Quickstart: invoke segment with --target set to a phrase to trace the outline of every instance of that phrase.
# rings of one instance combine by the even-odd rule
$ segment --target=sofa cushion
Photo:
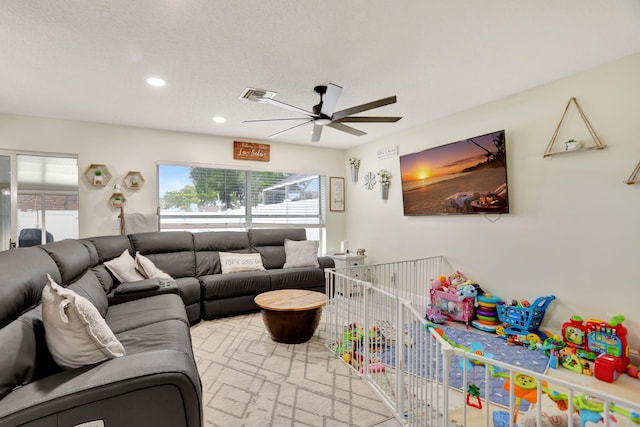
[[[192,232],[176,232],[157,232],[132,234],[128,236],[130,240],[135,252],[139,252],[148,258],[160,269],[174,278],[189,277],[196,277],[195,256]]]
[[[296,240],[306,240],[306,230],[302,229],[249,229],[249,239],[252,251],[260,253],[263,259],[263,264],[266,269],[277,269],[282,268],[286,260],[286,256],[284,246],[285,239]]]
[[[174,350],[184,352],[193,358],[193,353],[191,340],[189,326],[180,320],[173,319],[169,319],[146,325],[119,333],[117,337],[126,349],[127,355],[130,355],[158,350]]]
[[[87,238],[82,240],[88,241],[93,245],[98,255],[98,261],[101,263],[108,261],[121,255],[124,250],[126,249],[131,251],[131,244],[127,236],[99,236],[97,237]]]
[[[0,344],[3,349],[9,349],[9,351],[0,351],[0,399],[14,388],[31,382],[60,371],[47,348],[46,344],[44,327],[41,318],[39,307],[29,311],[4,327],[0,329]]]
[[[253,254],[240,254],[224,252],[219,252],[220,262],[222,274],[226,274],[249,271],[256,271],[265,270],[262,263],[261,255],[257,253]]]
[[[120,256],[104,263],[104,264],[109,270],[121,283],[138,281],[146,278],[136,270],[136,262],[127,249],[125,249]]]
[[[318,260],[318,255],[319,241],[309,241],[305,240],[301,241],[297,241],[286,239],[284,243],[286,259],[283,268],[310,267],[319,267]]]
[[[3,251],[0,257],[0,311],[0,328],[4,327],[26,311],[40,304],[42,290],[47,281],[47,274],[51,275],[57,281],[61,279],[57,266],[48,254],[39,247],[29,247],[7,251]]]
[[[115,277],[104,264],[98,264],[91,269],[94,274],[97,278],[103,289],[106,294],[109,294],[111,291],[119,282]]]
[[[117,334],[147,325],[170,319],[179,320],[188,325],[189,323],[185,311],[184,304],[180,297],[174,294],[163,294],[140,299],[111,306],[105,319],[112,331]]]
[[[266,271],[252,271],[250,272],[241,272],[225,275],[221,274],[204,276],[199,278],[202,288],[202,299],[206,300],[247,295],[256,295],[270,290],[270,281],[269,276]]]
[[[220,274],[221,270],[218,252],[250,253],[249,237],[247,232],[231,231],[215,231],[211,232],[193,233],[194,247],[196,254],[196,276],[203,276],[211,274]]]
[[[321,287],[325,285],[325,280],[324,273],[321,269],[313,267],[301,267],[303,268],[283,269],[275,269],[266,271],[270,277],[272,290],[285,289],[299,289],[308,288],[306,289]]]
[[[179,292],[179,294],[186,305],[190,305],[199,302],[201,298],[200,282],[199,282],[198,278],[190,277],[181,278],[175,279]]]
[[[179,295],[179,290],[174,280],[161,283],[159,279],[146,279],[141,281],[124,283],[115,288],[107,295],[108,301],[110,306],[162,294],[172,294]]]
[[[62,286],[66,286],[74,281],[92,267],[91,257],[85,245],[76,240],[69,239],[51,243],[41,246],[42,249],[46,251],[56,264],[60,272]]]
[[[151,279],[174,280],[171,276],[156,267],[154,263],[146,257],[142,255],[138,252],[136,252],[135,263],[136,270],[141,274],[147,279]]]
[[[105,317],[108,309],[108,304],[107,297],[99,281],[92,270],[88,270],[77,280],[66,288],[74,291],[79,295],[89,300],[96,308],[102,317]]]
[[[49,281],[43,290],[42,299],[42,315],[45,328],[45,336],[48,348],[57,364],[64,368],[76,368],[125,355],[125,349],[117,339],[93,304],[88,300],[69,289],[62,288],[49,277]]]

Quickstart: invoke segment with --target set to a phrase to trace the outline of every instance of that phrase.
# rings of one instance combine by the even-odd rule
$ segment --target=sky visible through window
[[[189,175],[191,167],[186,166],[164,165],[159,165],[159,195],[161,199],[169,191],[175,191],[180,190],[186,186],[192,184],[192,182]]]

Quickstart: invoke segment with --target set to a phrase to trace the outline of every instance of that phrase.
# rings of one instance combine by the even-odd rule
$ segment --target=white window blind
[[[193,231],[202,231],[210,229],[244,229],[255,226],[298,226],[306,228],[318,228],[324,226],[324,196],[325,178],[317,174],[305,174],[282,172],[253,171],[163,164],[158,166],[161,229],[181,229]]]

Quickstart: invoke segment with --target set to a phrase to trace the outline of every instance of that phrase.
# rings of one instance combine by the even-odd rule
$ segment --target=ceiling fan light
[[[314,124],[318,125],[323,126],[330,124],[332,122],[331,119],[327,118],[319,118],[314,120]]]

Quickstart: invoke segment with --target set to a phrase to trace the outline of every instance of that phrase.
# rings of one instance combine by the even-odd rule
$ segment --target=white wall
[[[315,147],[271,143],[271,163],[233,161],[231,138],[0,114],[0,148],[78,154],[81,174],[90,163],[107,163],[114,177],[106,188],[91,187],[82,176],[80,182],[80,237],[116,233],[110,225],[118,213],[106,203],[115,182],[119,183],[129,170],[139,170],[146,179],[145,186],[136,192],[126,191],[128,212],[153,212],[157,203],[156,160],[164,160],[246,166],[267,170],[318,171],[329,176],[346,176],[347,213],[328,213],[328,249],[338,249],[340,240],[347,238],[352,248],[365,247],[369,264],[445,254],[455,267],[490,291],[506,299],[533,299],[541,295],[554,294],[557,298],[546,315],[545,326],[556,330],[573,314],[604,319],[607,313],[626,315],[633,349],[640,346],[640,334],[638,236],[640,229],[640,183],[632,186],[622,184],[640,159],[640,54],[575,76],[430,123],[414,129],[346,152]],[[483,216],[443,216],[409,217],[403,216],[398,157],[378,161],[375,150],[398,145],[401,155],[501,129],[506,129],[511,213],[492,223]],[[603,143],[609,145],[606,149],[545,158],[541,157],[568,100],[576,96]],[[364,173],[386,168],[394,174],[389,201],[382,202],[378,188],[369,192],[362,187]],[[350,183],[346,160],[352,154],[362,159],[359,183]],[[586,138],[586,130],[569,122],[570,137]]]
[[[366,247],[369,264],[439,255],[445,255],[453,265],[487,290],[505,299],[529,299],[551,294],[557,297],[547,313],[544,326],[557,330],[572,315],[605,319],[608,313],[625,315],[634,354],[640,344],[640,250],[640,185],[623,185],[640,159],[640,54],[562,80],[421,126],[410,131],[350,150],[345,155],[361,158],[360,175],[383,168],[389,169],[394,176],[388,202],[381,201],[379,188],[367,192],[361,183],[348,183],[347,237],[352,247]],[[506,129],[509,192],[511,213],[503,216],[493,223],[482,215],[428,216],[403,216],[399,157],[377,160],[377,149],[398,145],[400,155],[414,152],[501,129]],[[580,152],[543,158],[543,153],[570,98],[575,96],[606,149]],[[567,117],[567,127],[558,137],[559,144],[572,137],[589,141],[586,129],[575,113]]]
[[[127,212],[155,213],[157,202],[157,182],[156,161],[165,161],[212,164],[236,167],[250,167],[257,170],[268,170],[294,172],[317,172],[331,176],[340,176],[343,172],[344,151],[299,145],[281,144],[270,141],[254,141],[268,143],[271,147],[270,162],[233,161],[233,138],[146,129],[140,128],[9,115],[0,115],[0,148],[77,154],[79,167],[80,237],[120,233],[118,229],[114,230],[112,224],[120,212],[109,205],[108,200],[113,191],[114,184],[121,184],[128,171],[140,171],[145,179],[144,186],[135,192],[122,187],[127,201],[125,208]],[[327,247],[337,247],[345,234],[345,213],[328,212],[327,225]],[[104,187],[91,186],[83,174],[91,163],[106,164],[114,178]]]

